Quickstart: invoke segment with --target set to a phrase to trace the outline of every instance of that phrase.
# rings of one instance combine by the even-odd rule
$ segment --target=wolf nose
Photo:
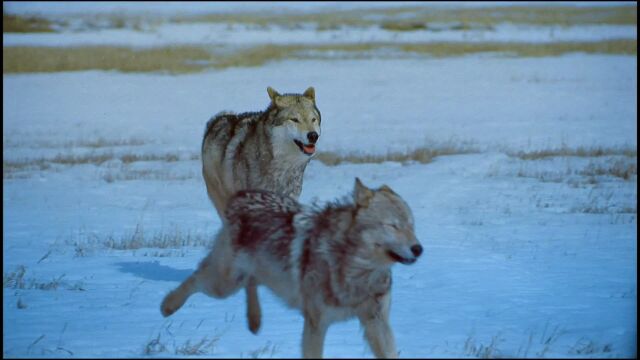
[[[411,250],[415,257],[416,257],[420,256],[423,250],[423,249],[421,245],[413,245],[411,248]]]
[[[315,144],[319,136],[317,132],[313,131],[307,133],[307,137],[310,143]]]

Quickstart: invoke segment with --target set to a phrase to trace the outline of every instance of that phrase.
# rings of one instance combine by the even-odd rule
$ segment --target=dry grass
[[[176,229],[170,232],[159,231],[152,234],[147,234],[139,224],[134,231],[117,239],[110,236],[104,239],[102,243],[105,247],[116,250],[128,250],[144,248],[179,248],[187,246],[195,247],[208,246],[212,242],[212,238],[207,235],[197,234],[193,234],[189,232],[184,233]]]
[[[637,151],[635,147],[624,146],[612,147],[603,147],[599,146],[570,148],[564,144],[562,147],[529,151],[502,150],[508,155],[519,159],[520,168],[515,173],[507,171],[507,175],[514,175],[518,177],[533,178],[543,182],[566,183],[573,188],[592,187],[601,183],[619,180],[630,181],[637,181]],[[562,165],[551,168],[540,168],[540,166],[550,161]],[[489,169],[488,176],[497,176],[500,172],[497,166]],[[567,158],[561,162],[556,162],[560,159],[553,160],[553,158]],[[569,159],[573,157],[581,158],[583,159]]]
[[[50,159],[39,159],[35,162],[49,162],[54,164],[71,165],[96,164],[100,164],[106,161],[114,159],[114,155],[110,153],[91,153],[89,154],[78,155],[64,154],[58,154],[54,157]]]
[[[275,25],[287,28],[294,28],[309,24],[315,24],[317,29],[333,29],[346,26],[358,27],[377,26],[394,22],[401,23],[436,23],[459,22],[474,24],[493,25],[500,23],[506,23],[537,25],[559,25],[564,26],[594,24],[637,25],[636,5],[631,4],[627,6],[613,7],[583,7],[563,6],[545,7],[515,6],[457,9],[429,8],[421,6],[374,9],[361,9],[330,11],[315,13],[262,13],[210,14],[190,16],[177,16],[172,20],[176,22],[204,22],[242,24],[263,27],[270,25]]]
[[[435,57],[441,57],[460,56],[481,53],[499,53],[514,57],[535,57],[558,56],[570,53],[589,53],[616,54],[633,55],[637,54],[637,40],[606,40],[608,41],[588,42],[564,42],[542,43],[497,42],[475,43],[436,43],[414,44],[406,44],[397,46],[403,51],[429,55]]]
[[[500,351],[497,347],[499,342],[503,342],[505,340],[500,337],[500,334],[492,337],[491,341],[488,345],[480,344],[476,344],[475,338],[472,336],[468,337],[464,345],[464,351],[466,355],[484,359],[494,358],[498,358],[502,357]]]
[[[594,163],[592,162],[588,164],[586,168],[578,172],[580,175],[587,176],[608,176],[617,177],[626,180],[630,180],[633,176],[637,176],[637,164],[634,162],[625,161],[621,159],[616,159],[615,161],[605,164]]]
[[[99,153],[92,152],[87,154],[78,155],[72,154],[58,154],[51,158],[36,158],[13,160],[3,160],[3,176],[5,177],[18,171],[31,170],[47,170],[53,165],[65,165],[70,166],[90,164],[96,165],[100,165],[107,161],[118,160],[125,164],[130,164],[135,162],[150,161],[175,162],[181,160],[180,155],[176,153],[156,154],[136,154],[130,153],[115,155],[111,152]],[[193,155],[188,158],[194,160]]]
[[[637,214],[637,204],[632,202],[624,204],[614,198],[616,190],[611,189],[607,191],[595,190],[590,191],[587,198],[586,201],[581,204],[572,206],[570,211],[576,213],[599,214]]]
[[[168,351],[167,347],[161,341],[161,334],[158,334],[157,338],[152,339],[145,345],[143,353],[145,355],[154,355],[166,352]]]
[[[174,162],[179,160],[179,155],[172,153],[162,154],[164,155],[150,154],[124,154],[118,158],[124,163],[129,163],[141,161],[157,161]]]
[[[417,21],[388,21],[381,24],[381,28],[386,30],[395,31],[406,31],[427,30],[427,24],[423,22]]]
[[[444,144],[423,147],[405,152],[389,152],[385,154],[342,153],[330,152],[320,152],[313,158],[329,166],[335,166],[344,163],[362,164],[363,163],[381,163],[389,161],[394,162],[399,162],[404,164],[412,162],[416,162],[424,164],[431,162],[437,156],[475,153],[479,151],[471,144],[462,142],[460,143],[449,142]]]
[[[181,249],[184,247],[207,247],[213,243],[213,236],[209,234],[192,233],[188,231],[184,232],[176,228],[169,230],[162,230],[151,233],[145,232],[142,226],[139,223],[133,231],[125,233],[118,237],[111,235],[100,236],[90,233],[86,233],[82,232],[65,240],[65,244],[73,247],[75,251],[75,256],[80,257],[91,255],[97,249],[126,250],[135,250],[145,248],[168,249]]]
[[[30,16],[26,17],[17,15],[8,14],[3,11],[3,33],[22,33],[45,32],[54,32],[51,22],[46,19],[34,16]]]
[[[565,145],[561,147],[552,149],[546,149],[531,151],[521,151],[519,152],[507,151],[508,156],[517,157],[523,160],[537,160],[552,157],[570,156],[585,157],[591,157],[612,156],[619,155],[629,157],[637,157],[637,148],[627,147],[629,146],[619,147],[584,147],[570,148]]]
[[[566,169],[546,170],[530,170],[526,167],[521,167],[516,174],[517,177],[534,178],[543,182],[551,182],[560,183],[566,181],[571,187],[579,187],[582,185],[595,185],[601,180],[596,176],[606,176],[614,178],[619,178],[626,181],[630,181],[637,177],[637,164],[635,160],[631,161],[623,159],[613,159],[607,163],[590,162],[585,166],[577,169],[567,165]]]
[[[41,171],[49,170],[60,171],[62,166],[94,165],[98,166],[105,165],[106,170],[96,173],[98,177],[107,182],[127,180],[160,180],[167,181],[196,179],[196,172],[191,171],[185,172],[176,171],[165,167],[160,169],[156,168],[146,169],[133,168],[128,166],[137,163],[154,161],[171,163],[183,160],[193,161],[200,158],[195,154],[182,157],[177,153],[157,154],[124,154],[118,155],[109,152],[105,153],[91,153],[82,155],[64,154],[59,154],[52,158],[40,158],[9,160],[2,160],[2,179],[26,179]],[[103,165],[109,161],[119,161],[120,163]]]
[[[193,172],[189,172],[185,174],[176,173],[166,169],[133,169],[127,166],[123,166],[114,171],[108,171],[102,175],[102,179],[107,182],[110,183],[117,181],[144,180],[175,181],[182,181],[196,178],[196,174]]]
[[[212,338],[204,337],[199,341],[192,343],[189,339],[183,344],[177,347],[174,342],[172,352],[161,340],[161,336],[159,333],[158,336],[147,343],[144,348],[143,353],[145,355],[154,355],[173,352],[176,355],[204,355],[211,354],[220,338],[219,336],[215,336]]]
[[[571,354],[584,356],[585,355],[602,354],[611,353],[613,349],[613,345],[609,343],[602,345],[597,343],[592,340],[587,339],[583,337],[578,340],[574,346],[572,346],[569,352]]]
[[[169,165],[158,168],[143,169],[129,166],[141,162],[158,162],[171,163],[181,161],[195,161],[200,159],[198,154],[180,154],[176,153],[152,154],[123,153],[116,155],[111,152],[93,152],[81,155],[60,153],[51,158],[32,158],[9,160],[3,160],[3,179],[21,179],[28,178],[36,172],[48,170],[60,170],[62,166],[93,165],[99,166],[104,165],[105,170],[101,170],[97,175],[108,183],[124,180],[156,180],[171,181],[192,179],[196,177],[196,171],[182,172]],[[95,142],[96,148],[100,148],[101,143]],[[115,163],[104,164],[110,161],[115,161]]]
[[[73,284],[62,280],[64,278],[65,274],[60,275],[60,276],[49,281],[42,281],[35,279],[25,277],[26,271],[26,266],[19,266],[15,271],[8,273],[3,273],[3,288],[14,289],[27,289],[50,290],[57,290],[60,286],[68,290],[79,291],[83,291],[85,290],[82,282],[77,282]]]
[[[3,142],[3,148],[76,148],[81,147],[96,148],[102,148],[128,146],[140,146],[150,143],[150,141],[137,138],[120,138],[110,139],[102,137],[90,139],[81,139],[61,142],[41,139],[34,142],[26,142],[22,140],[6,139]]]
[[[116,70],[124,72],[151,72],[184,73],[199,71],[206,67],[206,62],[212,59],[212,55],[204,48],[192,46],[178,46],[144,49],[139,50],[123,47],[101,46],[66,47],[17,47],[3,47],[3,73],[48,72],[93,70]]]
[[[205,355],[211,353],[217,342],[218,342],[219,338],[215,337],[211,339],[204,337],[201,340],[193,343],[188,339],[184,344],[180,346],[175,349],[175,355]]]
[[[62,145],[62,147],[78,147],[101,148],[107,147],[126,146],[140,146],[146,144],[147,142],[143,140],[138,138],[116,139],[108,139],[100,137],[95,139],[83,139],[72,142],[67,142]]]
[[[594,24],[629,25],[637,25],[636,4],[626,6],[606,7],[592,7],[556,6],[552,7],[534,6],[510,6],[457,9],[437,8],[421,6],[362,9],[334,10],[309,13],[299,12],[252,12],[162,16],[146,16],[137,14],[117,13],[66,16],[61,15],[51,20],[34,17],[25,17],[3,13],[3,32],[19,32],[52,31],[52,20],[60,27],[73,30],[130,29],[137,31],[146,31],[167,22],[180,23],[190,23],[203,22],[225,24],[238,24],[255,28],[265,28],[269,26],[276,26],[288,29],[295,29],[311,25],[319,31],[337,29],[344,27],[379,27],[393,31],[438,30],[430,24],[458,24],[451,30],[468,30],[474,28],[490,28],[499,23],[506,23],[536,25],[553,25],[568,26]]]
[[[3,178],[6,178],[11,175],[15,175],[16,172],[31,170],[41,171],[50,169],[53,164],[68,165],[73,165],[94,164],[99,165],[106,161],[114,159],[114,155],[109,153],[103,154],[93,154],[77,155],[59,154],[52,158],[47,159],[45,158],[27,159],[13,160],[3,160]]]
[[[533,57],[556,56],[574,52],[637,55],[637,40],[605,40],[594,42],[561,42],[545,43],[507,42],[468,43],[460,42],[443,42],[400,44],[388,42],[345,44],[269,45],[262,45],[230,52],[217,52],[213,49],[197,46],[167,47],[135,50],[124,47],[102,46],[68,47],[3,47],[3,73],[46,72],[75,71],[95,69],[100,70],[115,70],[125,72],[162,72],[171,74],[197,72],[212,68],[246,67],[263,65],[268,62],[286,59],[340,59],[357,57],[367,59],[377,57],[375,51],[382,51],[392,57],[401,58],[418,55],[440,58],[462,56],[483,53],[492,53],[515,57]]]
[[[264,358],[273,358],[276,352],[277,352],[277,346],[268,341],[265,345],[258,348],[254,350],[248,352],[249,357],[253,359]]]

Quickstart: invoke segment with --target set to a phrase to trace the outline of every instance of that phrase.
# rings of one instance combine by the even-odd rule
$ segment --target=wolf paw
[[[166,296],[163,301],[161,305],[161,312],[164,317],[167,317],[171,315],[175,312],[181,307],[183,302],[179,299],[177,293],[172,292]]]
[[[261,319],[259,315],[257,316],[249,316],[248,319],[248,323],[249,329],[253,334],[257,334],[260,328],[261,324]]]

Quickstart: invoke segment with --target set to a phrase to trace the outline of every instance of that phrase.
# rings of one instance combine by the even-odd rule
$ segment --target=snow
[[[55,21],[62,19],[68,24],[53,33],[3,33],[3,46],[76,46],[99,45],[126,46],[141,48],[177,45],[220,46],[244,46],[262,44],[309,44],[381,42],[401,43],[458,42],[521,42],[544,43],[563,41],[598,41],[616,39],[637,39],[637,27],[626,25],[589,25],[569,26],[549,25],[545,26],[503,23],[498,23],[492,28],[474,28],[463,30],[455,30],[457,23],[429,23],[427,29],[412,31],[388,31],[377,26],[367,27],[344,26],[337,29],[317,31],[314,24],[304,24],[291,28],[269,25],[265,27],[231,23],[206,23],[193,22],[181,23],[165,22],[166,16],[208,14],[249,11],[274,14],[356,9],[388,8],[408,6],[429,8],[503,6],[606,6],[628,4],[611,2],[567,3],[558,2],[546,3],[501,2],[433,3],[398,2],[293,2],[284,3],[270,2],[207,3],[171,2],[158,3],[68,2],[6,2],[6,12],[26,15],[37,14],[50,17]],[[81,25],[81,19],[92,19],[86,14],[136,15],[141,16],[138,29],[88,29]]]
[[[596,169],[637,167],[637,158],[615,154],[596,157],[559,156],[528,161],[507,154],[511,152],[561,148],[637,148],[637,56],[571,54],[559,57],[508,58],[483,55],[441,59],[288,60],[251,68],[233,68],[175,76],[156,73],[136,74],[96,71],[3,75],[3,356],[13,357],[299,357],[303,318],[264,288],[259,288],[264,322],[257,337],[246,329],[244,292],[220,301],[196,294],[172,317],[163,319],[158,308],[164,295],[187,277],[207,251],[204,245],[118,250],[101,245],[109,236],[117,240],[142,232],[146,240],[159,233],[204,240],[212,239],[221,224],[206,194],[197,158],[205,123],[215,112],[261,110],[268,104],[267,85],[283,92],[300,92],[313,84],[323,119],[318,151],[376,153],[472,143],[477,153],[441,156],[426,164],[392,162],[327,166],[314,159],[306,169],[301,203],[329,201],[350,193],[356,175],[368,186],[389,185],[406,200],[414,213],[417,235],[425,250],[417,264],[393,267],[391,320],[401,357],[634,357],[637,352],[637,174],[625,179]],[[331,326],[325,344],[325,357],[371,357],[356,319]],[[100,163],[36,166],[38,159],[111,153],[114,159]],[[116,158],[129,154],[155,156],[161,160],[126,163]],[[25,269],[23,289],[9,279],[22,265]],[[11,164],[22,161],[33,165],[16,170]],[[188,348],[204,339],[200,354]],[[177,161],[161,161],[166,154],[177,154]],[[9,3],[33,10],[37,5]],[[102,146],[82,146],[103,139]]]
[[[140,48],[179,45],[222,46],[244,46],[268,43],[276,45],[295,44],[318,44],[337,43],[350,44],[368,42],[414,43],[447,42],[521,42],[544,43],[563,41],[597,41],[617,39],[636,39],[637,31],[636,26],[618,25],[544,26],[530,26],[507,24],[500,24],[491,29],[451,30],[452,24],[442,24],[438,30],[429,29],[405,32],[389,31],[376,27],[355,28],[347,27],[339,29],[318,31],[312,26],[290,29],[273,26],[262,29],[236,24],[187,23],[189,24],[163,24],[140,31],[124,29],[93,30],[80,32],[67,30],[59,33],[3,33],[3,46],[68,46],[95,45],[130,46]]]
[[[179,76],[109,73],[95,71],[52,74],[8,75],[3,76],[3,86],[11,90],[3,93],[3,115],[5,119],[17,119],[3,122],[3,132],[8,142],[19,142],[28,134],[30,141],[36,143],[104,137],[120,138],[126,128],[126,137],[149,139],[161,144],[164,152],[173,151],[199,152],[200,141],[206,120],[218,111],[255,111],[265,109],[269,101],[266,89],[269,85],[282,92],[304,91],[308,86],[315,86],[318,105],[323,117],[322,148],[329,151],[377,153],[413,149],[434,142],[471,142],[482,148],[516,150],[561,147],[635,145],[637,141],[636,103],[637,85],[637,58],[626,56],[572,54],[560,57],[538,58],[515,58],[467,57],[446,59],[290,61],[272,63],[260,69],[238,68]],[[4,154],[5,158],[27,156],[30,149]],[[344,84],[340,79],[348,79],[353,90],[342,91]]]
[[[280,11],[297,12],[329,11],[336,10],[402,7],[406,6],[413,7],[418,5],[439,8],[463,7],[470,8],[476,7],[521,6],[573,6],[577,7],[612,6],[628,5],[630,2],[620,1],[567,2],[558,1],[546,2],[481,1],[475,2],[441,2],[419,3],[412,1],[390,1],[368,2],[341,1],[305,2],[267,2],[257,1],[235,2],[208,2],[178,1],[156,2],[158,1],[140,2],[133,1],[125,2],[118,2],[98,1],[94,2],[64,1],[49,2],[35,1],[26,2],[6,1],[7,12],[23,14],[37,14],[46,16],[68,14],[123,13],[173,14],[180,13],[186,14],[213,13],[246,12],[265,11],[276,12]]]
[[[496,350],[503,356],[522,356],[530,335],[534,338],[528,355],[565,356],[585,337],[601,348],[611,343],[611,354],[599,352],[594,356],[630,356],[635,348],[636,255],[635,214],[579,214],[566,206],[589,201],[588,189],[572,189],[567,185],[515,178],[513,161],[499,153],[443,157],[428,165],[348,165],[329,167],[313,161],[306,174],[302,202],[331,199],[349,192],[356,175],[371,187],[387,183],[404,197],[414,211],[418,234],[426,253],[415,266],[395,266],[391,322],[403,357],[446,357],[469,356],[464,346],[470,338],[486,347],[494,336],[501,338]],[[99,179],[75,180],[72,169],[41,178],[4,182],[5,221],[4,272],[25,264],[28,276],[45,281],[64,274],[70,285],[81,282],[85,291],[4,289],[5,355],[64,356],[58,346],[73,352],[74,356],[141,356],[145,345],[160,335],[170,354],[187,341],[219,335],[212,355],[238,357],[272,343],[276,357],[298,357],[302,318],[263,288],[260,292],[264,317],[261,335],[251,336],[245,325],[242,293],[220,302],[197,294],[185,307],[168,320],[161,319],[158,308],[162,297],[194,268],[207,249],[185,247],[161,257],[151,256],[153,249],[109,251],[99,248],[82,257],[74,257],[74,249],[63,241],[77,231],[99,234],[120,233],[141,224],[146,231],[162,227],[212,234],[219,227],[199,176],[187,181],[159,182],[138,180],[108,184]],[[369,356],[355,320],[333,326],[326,339],[327,357]],[[636,200],[635,183],[604,180],[595,193],[616,192],[613,202],[632,207]],[[512,171],[511,175],[486,176],[491,165]],[[538,206],[535,198],[554,203],[553,207]],[[15,309],[18,297],[27,305],[27,309]],[[545,345],[546,339],[555,327],[558,334]],[[33,347],[29,345],[44,333],[46,337]],[[39,264],[38,260],[50,250],[54,252]],[[75,169],[89,174],[97,169]]]

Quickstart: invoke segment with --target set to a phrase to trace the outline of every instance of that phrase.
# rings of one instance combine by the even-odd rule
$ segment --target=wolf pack
[[[261,327],[261,310],[257,287],[266,286],[289,306],[299,310],[303,314],[302,355],[306,358],[322,358],[325,334],[332,323],[357,317],[364,330],[364,335],[375,357],[394,358],[398,355],[389,319],[392,279],[391,268],[394,263],[413,264],[424,251],[415,235],[413,214],[407,203],[387,185],[371,189],[355,178],[353,192],[322,206],[301,204],[298,200],[302,190],[304,170],[316,152],[316,146],[321,134],[321,114],[316,105],[315,91],[312,86],[302,93],[280,93],[268,86],[270,102],[265,111],[240,113],[220,112],[207,122],[201,148],[202,171],[208,195],[222,221],[211,250],[190,276],[163,298],[160,311],[166,318],[181,308],[192,294],[199,292],[222,300],[244,288],[247,300],[246,312],[249,330],[255,334]]]

